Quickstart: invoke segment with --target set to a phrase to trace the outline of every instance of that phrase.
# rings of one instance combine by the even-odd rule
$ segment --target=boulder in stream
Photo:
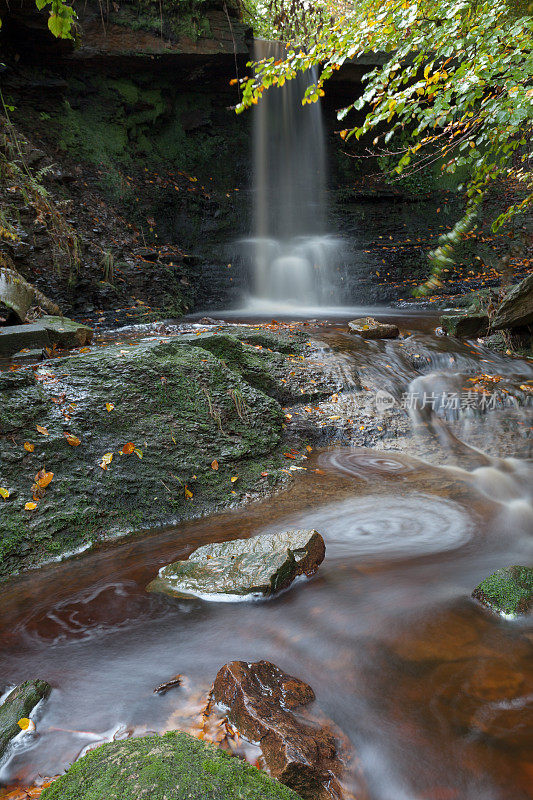
[[[486,606],[497,612],[509,615],[527,614],[533,606],[533,568],[525,566],[514,565],[509,567],[500,569],[483,580],[472,593],[472,597],[478,600]]]
[[[439,319],[444,330],[450,335],[460,338],[473,338],[487,334],[489,327],[489,319],[486,313],[469,313],[465,314],[456,314],[444,315]]]
[[[360,336],[365,339],[397,338],[399,335],[399,329],[395,324],[383,323],[378,321],[371,317],[365,317],[356,319],[348,322],[348,326],[351,332]]]
[[[146,736],[108,743],[94,749],[72,765],[66,773],[44,790],[40,800],[124,800],[246,800],[300,800],[295,792],[221,749],[181,732],[171,732],[161,736]]]
[[[512,287],[504,298],[491,322],[492,329],[497,330],[509,328],[525,327],[533,324],[533,272],[519,283]]]
[[[338,796],[337,784],[342,765],[338,755],[336,741],[329,727],[316,725],[292,713],[293,709],[307,704],[316,698],[312,688],[300,679],[290,676],[268,661],[249,663],[242,661],[234,661],[221,668],[217,674],[213,688],[213,699],[227,711],[227,716],[243,737],[260,745],[263,757],[271,775],[296,791],[303,797],[314,799]]]
[[[25,681],[12,690],[0,706],[0,760],[4,755],[9,743],[21,730],[17,722],[23,718],[28,718],[32,711],[40,701],[47,698],[51,691],[51,686],[43,680]]]
[[[310,576],[316,572],[325,555],[325,545],[322,537],[316,530],[293,530],[284,532],[225,542],[206,545],[195,550],[186,561],[178,561],[161,568],[158,577],[147,586],[148,591],[155,591],[181,597],[194,595],[201,598],[214,600],[226,597],[243,597],[257,594],[270,595],[285,589],[300,575]]]

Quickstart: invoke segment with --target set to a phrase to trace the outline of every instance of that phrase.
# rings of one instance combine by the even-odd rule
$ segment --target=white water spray
[[[244,242],[247,258],[252,262],[252,286],[250,302],[252,306],[317,306],[337,303],[331,273],[339,252],[339,240],[326,234],[325,193],[326,165],[324,129],[319,103],[301,105],[305,87],[317,79],[310,70],[280,87],[272,87],[266,92],[254,112],[254,218],[255,237]],[[283,46],[279,43],[256,41],[255,56],[257,60],[284,57]]]

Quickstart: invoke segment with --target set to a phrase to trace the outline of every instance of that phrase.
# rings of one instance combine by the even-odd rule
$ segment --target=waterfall
[[[320,105],[316,103],[302,105],[305,88],[316,81],[315,71],[309,71],[279,87],[272,87],[265,92],[254,113],[254,238],[247,240],[247,255],[252,267],[252,286],[250,306],[292,307],[319,306],[337,301],[331,274],[339,249],[338,240],[326,234],[326,166],[324,130]],[[282,44],[258,40],[255,44],[255,59],[282,58],[285,52]]]

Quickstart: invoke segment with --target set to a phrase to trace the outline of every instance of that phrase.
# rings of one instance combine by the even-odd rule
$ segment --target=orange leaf
[[[38,432],[45,436],[48,436],[49,434],[46,428],[39,425],[36,425],[36,428]]]
[[[189,490],[187,486],[184,487],[185,496],[190,499],[193,497],[193,493]]]
[[[27,502],[25,505],[25,510],[35,510],[37,507],[37,503],[35,502]]]
[[[232,483],[236,482],[238,480],[238,476],[233,476],[235,477],[231,477],[231,479],[230,479]]]
[[[68,444],[74,447],[76,447],[80,445],[81,444],[81,440],[77,437],[71,434],[65,434]]]
[[[32,453],[30,452],[34,452],[35,446],[35,445],[28,442],[25,442],[23,446],[26,451]]]
[[[213,460],[212,464],[211,462],[211,467],[213,470],[217,470],[219,469],[219,465],[217,461],[218,460]]]
[[[307,447],[306,445],[306,450],[309,452],[311,452],[313,448],[312,447],[308,445]]]
[[[125,454],[129,455],[133,453],[135,449],[135,445],[131,442],[127,442],[122,448],[122,453]]]
[[[106,403],[106,408],[108,412],[110,412],[114,409],[114,405],[115,404],[107,402],[109,403]]]
[[[50,483],[54,477],[54,473],[50,472],[46,472],[43,468],[35,477],[35,481],[40,488],[46,488]]]
[[[261,477],[264,477],[268,476],[269,473],[267,471],[263,471],[262,473],[261,471]]]

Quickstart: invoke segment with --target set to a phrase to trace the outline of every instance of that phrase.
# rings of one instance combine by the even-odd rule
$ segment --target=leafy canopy
[[[491,0],[359,0],[356,5],[335,4],[336,0],[317,0],[312,8],[306,0],[271,0],[272,33],[287,42],[287,55],[281,60],[268,59],[254,64],[254,77],[242,80],[242,100],[237,112],[257,103],[264,91],[314,67],[317,80],[309,85],[301,102],[314,103],[323,95],[325,82],[347,61],[369,54],[387,54],[382,63],[364,76],[364,94],[338,113],[339,120],[349,120],[352,111],[366,110],[364,121],[339,131],[343,139],[375,133],[374,146],[381,149],[379,154],[396,155],[394,173],[399,176],[440,162],[444,171],[454,173],[460,166],[468,176],[465,187],[467,199],[466,212],[430,256],[433,266],[432,276],[419,292],[426,293],[439,284],[439,272],[452,261],[453,247],[460,237],[475,226],[481,200],[495,181],[511,180],[520,199],[492,221],[493,230],[532,204],[531,138],[533,118],[533,3],[516,0],[498,3]]]

